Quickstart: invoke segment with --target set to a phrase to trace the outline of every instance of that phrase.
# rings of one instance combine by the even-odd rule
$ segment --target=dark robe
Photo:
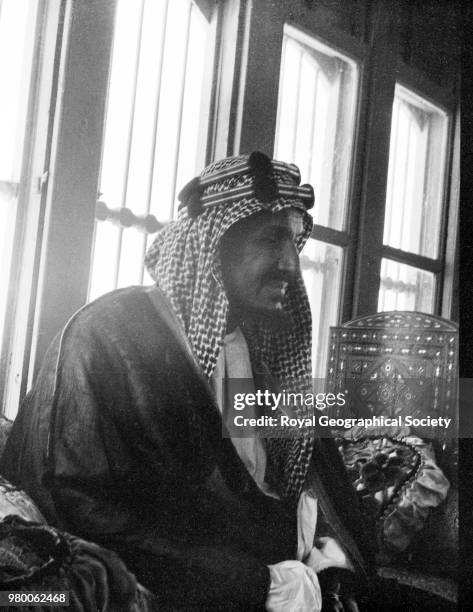
[[[261,493],[237,455],[230,439],[222,436],[222,422],[214,397],[164,296],[159,290],[136,287],[115,291],[84,307],[72,318],[50,348],[36,383],[20,409],[1,462],[0,473],[31,495],[51,524],[116,551],[143,584],[155,593],[164,609],[219,608],[248,610],[264,606],[270,582],[268,565],[296,557],[296,508]],[[336,508],[346,512],[347,499],[342,497]],[[333,473],[325,475],[333,484]]]

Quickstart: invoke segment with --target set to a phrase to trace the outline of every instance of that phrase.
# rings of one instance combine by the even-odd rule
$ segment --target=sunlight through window
[[[0,271],[0,347],[2,343],[4,321],[9,289],[10,271],[12,260],[13,242],[16,224],[18,202],[22,177],[23,155],[25,141],[28,104],[35,36],[36,18],[38,3],[27,0],[3,0],[0,5],[0,81],[4,87],[3,94],[0,98]]]
[[[284,32],[279,90],[279,98],[275,153],[275,158],[295,163],[300,168],[302,181],[313,185],[315,193],[314,221],[317,225],[332,228],[339,236],[346,227],[355,128],[359,73],[357,63],[326,44],[286,24]],[[325,374],[330,325],[337,325],[340,299],[344,252],[343,247],[310,238],[301,256],[301,264],[311,306],[313,325],[313,368],[315,378],[323,378]]]
[[[203,106],[204,75],[209,24],[196,6],[189,0],[174,2],[167,0],[118,0],[103,149],[99,198],[111,210],[128,209],[138,216],[154,215],[161,224],[175,217],[175,197],[181,187],[195,175],[200,143],[199,138],[204,111]],[[153,238],[137,228],[112,223],[108,220],[96,222],[96,229],[89,295],[91,299],[115,288],[151,281],[143,268],[143,259],[147,246]]]

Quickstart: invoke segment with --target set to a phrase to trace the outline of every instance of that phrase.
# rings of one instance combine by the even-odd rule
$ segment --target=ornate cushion
[[[431,509],[437,506],[446,498],[449,487],[449,483],[437,465],[430,445],[419,438],[410,435],[408,428],[372,428],[368,437],[365,428],[355,427],[338,436],[339,448],[353,484],[358,494],[374,536],[377,540],[380,560],[387,561],[406,549],[424,525]]]
[[[16,515],[33,522],[46,524],[46,522],[33,500],[23,491],[14,486],[5,479],[0,476],[0,520],[10,515]]]
[[[9,515],[15,515],[34,522],[41,523],[46,523],[46,522],[33,500],[23,491],[13,485],[0,475],[0,520]],[[2,454],[9,436],[14,421],[12,421],[0,415],[0,456]]]

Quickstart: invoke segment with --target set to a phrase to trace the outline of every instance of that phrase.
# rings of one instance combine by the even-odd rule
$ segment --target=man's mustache
[[[291,286],[296,281],[297,275],[297,271],[292,272],[278,269],[273,269],[265,273],[261,278],[261,284],[264,285],[273,282],[284,282]]]

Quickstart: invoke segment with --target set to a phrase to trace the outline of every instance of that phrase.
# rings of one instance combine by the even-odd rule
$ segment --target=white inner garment
[[[297,560],[310,560],[310,566],[317,572],[329,567],[337,567],[349,569],[353,569],[352,565],[342,548],[335,539],[328,537],[318,538],[314,548],[314,542],[317,519],[317,499],[307,491],[303,491],[299,500],[297,513],[298,535]],[[253,375],[247,343],[241,330],[237,328],[226,336],[214,371],[212,383],[220,410],[223,414],[224,395],[223,390],[223,378],[231,378],[252,379]],[[258,437],[255,432],[255,437],[232,438],[233,443],[241,459],[259,488],[268,496],[280,497],[265,481],[267,457],[264,439]]]

